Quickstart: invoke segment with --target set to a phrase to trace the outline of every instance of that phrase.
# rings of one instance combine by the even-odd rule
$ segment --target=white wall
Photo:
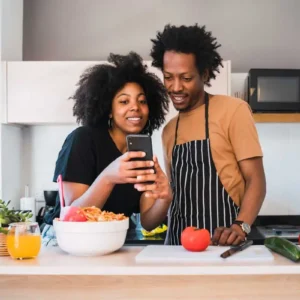
[[[0,124],[0,199],[2,199],[3,198],[2,193],[2,170],[1,172],[2,168],[2,148],[1,144],[2,138],[2,124]]]
[[[23,169],[23,179],[24,177],[23,185],[28,184],[29,186],[30,196],[34,197],[38,200],[44,199],[43,190],[48,190],[57,189],[57,184],[53,183],[52,181],[54,173],[55,163],[59,152],[66,137],[72,130],[76,128],[76,125],[71,125],[57,126],[51,125],[53,126],[29,126],[24,129],[23,138],[23,148],[24,152]]]
[[[276,214],[281,215],[300,215],[300,177],[299,173],[300,167],[300,161],[299,157],[300,153],[300,123],[258,123],[257,127],[264,155],[264,161],[267,183],[267,196],[260,214],[265,214],[272,215]]]
[[[11,206],[17,209],[19,208],[19,200],[21,196],[22,192],[23,182],[22,174],[23,146],[23,132],[22,128],[18,126],[6,125],[2,125],[1,132],[2,138],[1,136],[2,145],[1,158],[2,164],[1,168],[2,174],[1,182],[2,190],[2,198],[6,201],[11,200]]]
[[[5,99],[6,86],[5,75],[5,65],[2,61],[9,60],[13,60],[17,61],[22,60],[23,54],[23,0],[0,0],[0,59],[1,63],[0,76],[0,118],[1,122],[6,122],[5,111],[6,108],[4,99]],[[11,206],[17,208],[19,207],[20,187],[22,183],[21,172],[20,173],[21,168],[22,130],[20,127],[8,126],[0,124],[0,197],[6,201],[11,200]]]
[[[23,0],[1,0],[0,7],[0,38],[1,60],[4,61],[13,60],[17,61],[22,60],[23,54]]]
[[[257,67],[268,68],[300,68],[300,41],[299,37],[300,20],[299,16],[300,6],[299,0],[179,0],[69,0],[24,0],[24,60],[106,60],[109,53],[114,52],[124,54],[131,50],[135,50],[145,59],[149,59],[151,44],[150,39],[155,37],[157,31],[161,31],[167,23],[178,25],[191,25],[198,23],[207,27],[222,45],[219,52],[225,60],[233,60],[233,72],[247,72],[251,68]]]

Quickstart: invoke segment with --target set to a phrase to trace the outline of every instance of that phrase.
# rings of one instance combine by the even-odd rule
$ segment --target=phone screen
[[[126,139],[127,139],[127,147],[128,151],[142,151],[146,153],[146,156],[142,158],[138,158],[134,160],[153,160],[152,144],[151,137],[147,135],[140,135],[136,134],[138,135],[128,135]]]
[[[131,160],[135,160],[152,161],[153,159],[152,143],[151,136],[147,135],[137,134],[133,135],[128,135],[126,139],[127,139],[127,147],[128,151],[142,151],[146,153],[146,156],[145,156],[141,158],[135,158]],[[142,169],[146,169],[144,168],[139,168]],[[154,182],[150,182],[148,183],[152,183]],[[152,167],[151,167],[151,168],[155,169]]]

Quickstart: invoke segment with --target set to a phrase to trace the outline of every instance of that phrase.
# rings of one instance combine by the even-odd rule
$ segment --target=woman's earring
[[[108,128],[111,129],[112,127],[112,118],[109,118],[108,121]]]

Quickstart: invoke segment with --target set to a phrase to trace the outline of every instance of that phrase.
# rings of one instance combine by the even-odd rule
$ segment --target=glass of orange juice
[[[13,223],[9,224],[9,228],[7,236],[7,248],[9,253],[12,258],[17,259],[23,259],[32,258],[36,257],[39,253],[41,246],[41,238],[39,226],[37,222],[19,222],[17,223]]]

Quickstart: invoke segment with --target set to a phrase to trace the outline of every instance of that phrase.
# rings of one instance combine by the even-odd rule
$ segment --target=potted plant
[[[0,199],[0,256],[7,256],[8,254],[6,242],[6,236],[8,232],[8,227],[10,223],[19,222],[25,222],[29,220],[32,216],[32,212],[27,212],[17,211],[8,207],[10,203],[10,201],[9,200],[6,204],[3,200]]]

